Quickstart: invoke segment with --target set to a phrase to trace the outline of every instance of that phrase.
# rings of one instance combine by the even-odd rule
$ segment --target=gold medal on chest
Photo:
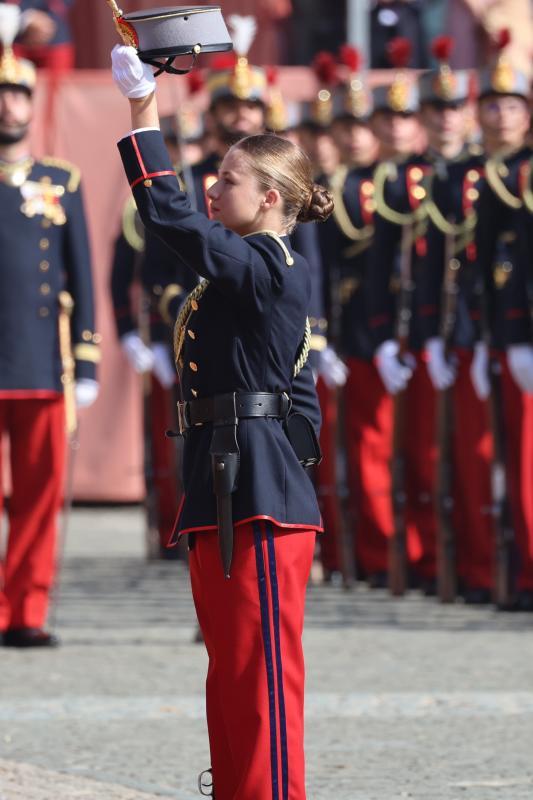
[[[61,185],[56,185],[52,183],[50,178],[46,176],[39,181],[26,181],[19,187],[24,200],[21,209],[22,213],[29,218],[37,216],[42,216],[50,221],[53,225],[64,225],[66,222],[66,216],[65,211],[60,202],[60,198],[65,194],[65,187]]]

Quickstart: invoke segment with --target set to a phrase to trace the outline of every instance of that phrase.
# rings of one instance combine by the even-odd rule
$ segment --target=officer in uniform
[[[514,532],[516,607],[530,609],[533,605],[533,490],[531,482],[533,454],[533,398],[522,390],[523,346],[530,343],[531,322],[518,251],[519,235],[530,152],[525,143],[529,125],[529,84],[526,76],[513,68],[507,61],[502,47],[497,62],[480,73],[479,119],[488,153],[485,169],[486,180],[480,197],[478,235],[478,262],[485,293],[484,331],[495,359],[499,365],[502,402],[501,408],[507,471],[507,486]],[[473,364],[473,377],[480,395],[485,397],[489,394],[487,345],[480,342]]]
[[[28,147],[35,72],[32,63],[14,57],[5,28],[1,30],[6,43],[0,62],[0,290],[0,433],[9,437],[12,491],[8,507],[9,533],[0,589],[0,624],[4,646],[41,647],[57,645],[57,638],[44,630],[50,590],[54,578],[56,522],[62,499],[66,445],[66,423],[71,432],[75,427],[73,402],[85,407],[95,400],[98,388],[95,377],[100,337],[95,332],[89,250],[78,168],[55,158],[34,159]]]
[[[419,124],[416,115],[419,109],[417,86],[408,79],[402,68],[408,61],[410,50],[408,41],[394,40],[391,47],[391,58],[398,68],[391,86],[378,86],[374,91],[373,128],[380,142],[380,161],[374,173],[375,226],[373,245],[369,254],[368,277],[369,321],[374,340],[376,365],[382,381],[381,391],[376,396],[376,422],[380,428],[379,443],[382,467],[379,488],[385,496],[392,491],[397,520],[394,524],[391,511],[383,516],[383,530],[388,530],[389,537],[396,531],[405,530],[407,555],[412,581],[431,594],[435,589],[435,555],[436,527],[433,505],[435,451],[434,442],[434,394],[423,355],[419,318],[418,278],[427,244],[426,235],[425,182],[431,168],[426,159],[413,153],[413,144],[419,137]],[[393,463],[402,468],[397,470],[395,487],[383,468],[392,456],[393,416],[396,416],[396,446]],[[399,341],[399,324],[406,321],[409,329],[401,333],[405,343]],[[403,343],[410,352],[400,353]],[[401,397],[395,404],[392,398],[397,394]]]
[[[169,243],[176,254],[205,278],[189,298],[178,320],[176,354],[185,402],[179,404],[180,430],[186,435],[184,465],[186,492],[176,531],[190,536],[192,589],[210,660],[206,688],[214,787],[213,794],[223,800],[238,796],[262,799],[292,795],[297,800],[305,798],[303,738],[303,662],[300,642],[305,590],[314,551],[313,531],[321,527],[315,493],[281,424],[288,414],[295,373],[303,367],[309,338],[306,322],[311,281],[304,260],[291,249],[287,231],[295,222],[326,218],[331,211],[331,198],[324,189],[313,184],[306,161],[291,144],[273,136],[248,137],[226,155],[219,180],[209,191],[216,223],[191,208],[186,195],[180,191],[157,129],[157,114],[151,70],[140,67],[133,48],[116,48],[113,53],[113,74],[123,94],[141,100],[131,104],[133,132],[118,144],[143,221]]]
[[[439,68],[422,75],[419,81],[422,122],[427,132],[429,147],[425,154],[433,170],[426,186],[428,219],[427,248],[419,278],[419,323],[425,343],[425,355],[429,376],[436,392],[444,392],[453,385],[449,422],[439,427],[440,458],[444,458],[449,437],[453,437],[451,460],[445,467],[453,476],[453,487],[436,487],[436,491],[453,491],[453,524],[458,575],[466,602],[477,603],[490,601],[494,574],[492,521],[490,517],[491,497],[490,471],[491,443],[487,404],[477,397],[470,375],[475,342],[478,338],[480,294],[476,279],[476,230],[478,201],[483,178],[483,158],[481,148],[466,145],[467,125],[467,104],[470,92],[469,73],[452,71],[448,65],[453,43],[448,37],[439,37],[432,43],[432,53],[439,63]],[[443,394],[440,398],[440,416],[444,419],[443,405],[448,401]],[[445,503],[452,499],[440,498]]]

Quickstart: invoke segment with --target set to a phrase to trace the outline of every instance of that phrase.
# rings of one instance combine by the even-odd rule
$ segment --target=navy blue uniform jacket
[[[77,378],[95,378],[96,364],[100,359],[99,335],[94,333],[94,309],[88,238],[77,169],[54,159],[44,159],[34,164],[24,184],[19,188],[0,181],[0,397],[43,397],[62,392],[58,325],[59,307],[58,296],[62,289],[69,291],[74,301],[71,331]]]
[[[294,366],[304,331],[310,295],[310,278],[305,260],[293,252],[294,265],[288,266],[283,248],[277,241],[262,232],[243,238],[192,209],[187,195],[181,191],[159,131],[146,131],[126,137],[118,145],[143,223],[172,249],[178,258],[211,283],[191,313],[182,353],[183,365],[181,384],[184,398],[189,400],[235,391],[291,392]],[[233,497],[233,516],[235,524],[257,518],[267,518],[282,526],[321,530],[321,519],[312,482],[298,461],[278,419],[240,420],[238,430],[241,464],[238,488]],[[212,484],[209,451],[213,426],[208,424],[189,431],[185,440],[183,469],[185,496],[176,529],[179,533],[216,529],[216,507]],[[317,403],[314,393],[310,393],[311,404]],[[282,240],[290,248],[289,238]]]

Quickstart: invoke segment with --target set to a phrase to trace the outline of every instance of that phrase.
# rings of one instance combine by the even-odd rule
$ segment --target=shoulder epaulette
[[[247,238],[252,236],[261,235],[268,237],[272,240],[276,242],[282,251],[285,259],[286,265],[291,268],[294,264],[294,260],[289,251],[287,247],[279,234],[273,231],[269,230],[261,230],[245,235],[241,238]]]
[[[58,168],[63,170],[69,174],[68,182],[66,187],[68,192],[75,192],[79,186],[81,178],[81,173],[78,167],[70,162],[61,158],[49,157],[45,157],[39,162],[45,166]]]

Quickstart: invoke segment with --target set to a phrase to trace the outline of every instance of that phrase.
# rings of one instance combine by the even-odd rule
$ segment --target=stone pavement
[[[49,652],[0,650],[0,800],[153,800],[160,797],[196,800],[196,774],[209,765],[202,693],[206,662],[203,647],[192,643],[195,621],[186,572],[179,562],[145,562],[142,512],[136,508],[78,509],[72,515],[56,615],[63,648]],[[385,592],[312,586],[309,591],[305,645],[307,661],[307,744],[309,800],[493,800],[530,800],[533,796],[533,615],[499,614],[490,609],[440,606],[413,593],[401,601],[392,601]]]

